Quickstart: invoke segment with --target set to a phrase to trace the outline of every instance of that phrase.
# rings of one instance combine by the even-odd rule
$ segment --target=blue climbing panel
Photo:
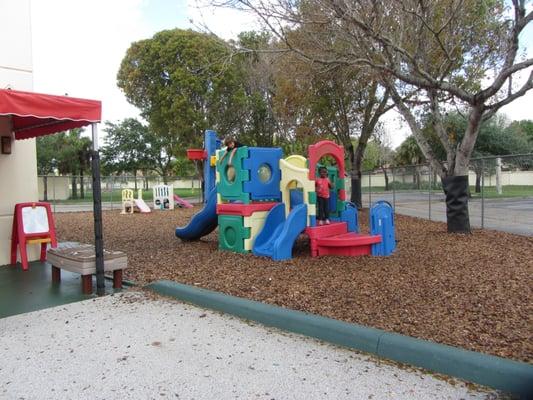
[[[370,212],[370,225],[371,235],[382,235],[382,242],[372,245],[372,256],[388,256],[395,250],[396,246],[395,234],[394,215],[393,209],[390,203],[386,201],[380,200],[372,205]]]
[[[262,201],[281,201],[281,196],[280,187],[281,173],[279,163],[283,153],[281,148],[272,148],[250,147],[248,158],[243,160],[243,168],[249,170],[249,181],[244,182],[244,192],[249,193],[251,200]]]
[[[211,130],[206,130],[204,133],[204,148],[207,153],[207,158],[204,162],[204,197],[207,203],[207,196],[216,185],[216,181],[215,168],[211,166],[209,161],[211,156],[216,155],[216,150],[221,147],[221,141],[217,137],[216,132]]]
[[[290,209],[294,208],[295,207],[300,204],[304,204],[303,195],[303,190],[298,188],[294,189],[290,189],[289,194],[290,192]]]
[[[340,212],[340,221],[347,223],[347,228],[349,232],[354,232],[359,233],[358,215],[357,208],[353,203],[349,202],[345,202],[345,210]]]

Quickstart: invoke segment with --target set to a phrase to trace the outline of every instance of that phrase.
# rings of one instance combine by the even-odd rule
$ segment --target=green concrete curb
[[[455,377],[527,398],[533,395],[533,365],[440,344],[341,321],[232,296],[171,281],[162,280],[150,284],[146,287],[156,292],[207,308],[213,309],[271,326],[365,352],[375,354],[381,357]]]

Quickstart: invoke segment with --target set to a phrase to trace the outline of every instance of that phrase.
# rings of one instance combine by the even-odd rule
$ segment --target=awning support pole
[[[104,261],[103,250],[103,233],[102,218],[101,195],[100,163],[97,124],[92,122],[92,141],[93,145],[92,158],[92,178],[93,200],[94,234],[95,232],[95,262],[96,272],[97,294],[99,296],[105,295]]]

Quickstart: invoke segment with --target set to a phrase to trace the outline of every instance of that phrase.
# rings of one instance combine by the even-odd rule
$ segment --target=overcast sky
[[[118,121],[128,117],[138,117],[138,112],[136,108],[128,104],[123,94],[116,86],[116,75],[121,61],[132,42],[151,37],[155,33],[164,29],[181,28],[191,28],[204,24],[213,32],[226,39],[234,37],[241,31],[254,29],[251,17],[228,10],[197,9],[196,0],[32,0],[32,35],[34,78],[34,91],[53,94],[102,100],[103,106],[102,120]],[[501,110],[512,119],[533,119],[533,94],[531,90],[527,95]],[[389,115],[387,126],[394,147],[400,144],[407,131],[394,116]],[[529,55],[533,55],[533,27],[529,26],[524,38]]]

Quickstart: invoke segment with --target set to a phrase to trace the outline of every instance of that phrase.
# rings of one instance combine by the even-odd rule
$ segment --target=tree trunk
[[[468,119],[468,125],[464,136],[460,144],[455,153],[455,163],[452,170],[448,172],[452,175],[442,179],[443,189],[446,196],[448,232],[455,233],[471,233],[470,226],[468,204],[469,189],[468,176],[470,157],[478,135],[483,113],[483,105],[478,105],[471,108]]]
[[[468,176],[450,176],[448,177],[442,178],[443,189],[446,196],[446,211],[448,232],[453,233],[470,233],[470,229],[468,203]]]
[[[415,189],[420,190],[420,174],[418,168],[418,166],[414,166],[413,175],[413,180],[414,188],[417,188]]]
[[[384,175],[385,183],[385,191],[389,191],[389,179],[387,171],[387,168],[386,168],[382,166],[382,168],[381,166]]]
[[[362,145],[359,143],[353,155],[352,167],[351,178],[351,200],[356,206],[359,210],[363,208],[362,199],[362,161],[364,152],[366,145]]]
[[[137,171],[135,171],[137,170],[133,171],[134,183],[134,189],[136,193],[138,191],[137,178]]]
[[[72,175],[71,179],[72,193],[71,197],[72,199],[76,199],[78,198],[77,191],[77,180],[75,175]]]
[[[43,201],[48,201],[48,196],[47,194],[48,190],[47,186],[48,182],[47,178],[48,178],[45,174],[43,177]]]
[[[481,172],[477,167],[475,171],[476,175],[475,189],[475,193],[480,193],[481,191]]]

